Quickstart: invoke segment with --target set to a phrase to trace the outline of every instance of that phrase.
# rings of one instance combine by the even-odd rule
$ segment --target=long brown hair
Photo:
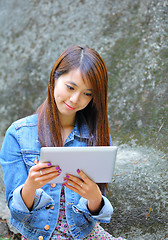
[[[93,98],[86,108],[78,112],[76,116],[80,118],[80,114],[82,113],[86,120],[89,129],[90,139],[94,139],[94,141],[89,140],[88,145],[105,146],[110,145],[109,130],[107,108],[107,100],[108,78],[107,68],[105,63],[99,54],[95,50],[90,48],[87,46],[83,47],[76,45],[74,45],[65,50],[58,58],[55,63],[51,71],[48,86],[48,94],[47,98],[41,106],[37,110],[39,120],[38,125],[38,130],[39,140],[42,146],[63,146],[63,143],[61,133],[61,124],[59,119],[58,110],[55,102],[54,95],[54,91],[55,81],[63,74],[67,73],[72,70],[76,69],[80,70],[83,80],[90,82],[93,90]],[[79,126],[80,129],[80,123]]]

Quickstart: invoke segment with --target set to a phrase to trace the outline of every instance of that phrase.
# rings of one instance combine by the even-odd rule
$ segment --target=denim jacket
[[[30,212],[24,203],[21,196],[21,190],[27,178],[29,169],[36,163],[36,159],[40,159],[40,152],[41,146],[38,137],[38,115],[33,115],[14,122],[9,128],[6,133],[0,154],[0,161],[3,171],[7,203],[11,213],[11,224],[26,238],[30,239],[49,240],[57,224],[59,213],[59,208],[61,189],[62,184],[47,184],[43,187],[36,190],[33,207]],[[111,215],[113,211],[113,207],[107,198],[103,195],[104,205],[98,215],[92,215],[87,208],[87,199],[82,198],[82,197],[68,188],[64,187],[65,195],[65,206],[66,216],[69,227],[69,231],[74,239],[83,239],[92,231],[97,221],[100,222],[106,223],[110,222]],[[75,146],[87,146],[86,141],[88,138],[88,129],[84,121],[80,133],[76,123],[73,130],[65,142],[64,146],[68,147]]]

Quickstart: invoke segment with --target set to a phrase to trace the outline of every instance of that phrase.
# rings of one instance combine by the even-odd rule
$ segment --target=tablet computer
[[[50,162],[54,165],[59,165],[62,171],[60,175],[48,183],[64,183],[64,178],[67,174],[71,174],[78,177],[80,176],[76,172],[78,168],[83,171],[90,179],[97,183],[107,183],[111,182],[114,170],[116,160],[117,148],[116,146],[95,146],[91,147],[90,146],[86,147],[41,147],[40,160],[42,162]]]

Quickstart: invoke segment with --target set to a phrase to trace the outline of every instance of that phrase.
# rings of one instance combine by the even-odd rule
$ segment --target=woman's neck
[[[61,124],[63,129],[65,128],[74,127],[75,123],[75,116],[61,116],[63,115],[59,116]]]
[[[66,117],[68,116],[64,117],[60,116],[60,119],[62,127],[61,132],[63,142],[64,144],[66,140],[72,131],[75,125],[75,117],[71,118],[73,117]]]

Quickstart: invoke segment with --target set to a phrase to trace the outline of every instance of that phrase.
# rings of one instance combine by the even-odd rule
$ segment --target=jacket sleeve
[[[0,162],[2,167],[5,186],[6,194],[6,198],[8,206],[11,212],[11,215],[21,220],[25,218],[30,212],[29,210],[24,203],[21,196],[21,190],[27,178],[28,174],[28,172],[26,166],[22,157],[22,155],[19,142],[19,138],[17,134],[17,130],[16,130],[14,125],[12,124],[7,131],[2,146],[0,154]],[[35,194],[35,198],[32,211],[40,209],[45,206],[53,203],[53,202],[52,198],[41,189],[37,189]]]
[[[77,205],[73,205],[73,211],[77,213],[79,212],[83,212],[88,219],[93,219],[99,222],[108,223],[110,222],[111,216],[113,212],[113,208],[109,200],[104,196],[102,196],[104,201],[104,205],[100,211],[98,215],[91,215],[90,211],[88,210],[87,203],[88,205],[88,200],[84,198],[81,197],[78,204]]]

